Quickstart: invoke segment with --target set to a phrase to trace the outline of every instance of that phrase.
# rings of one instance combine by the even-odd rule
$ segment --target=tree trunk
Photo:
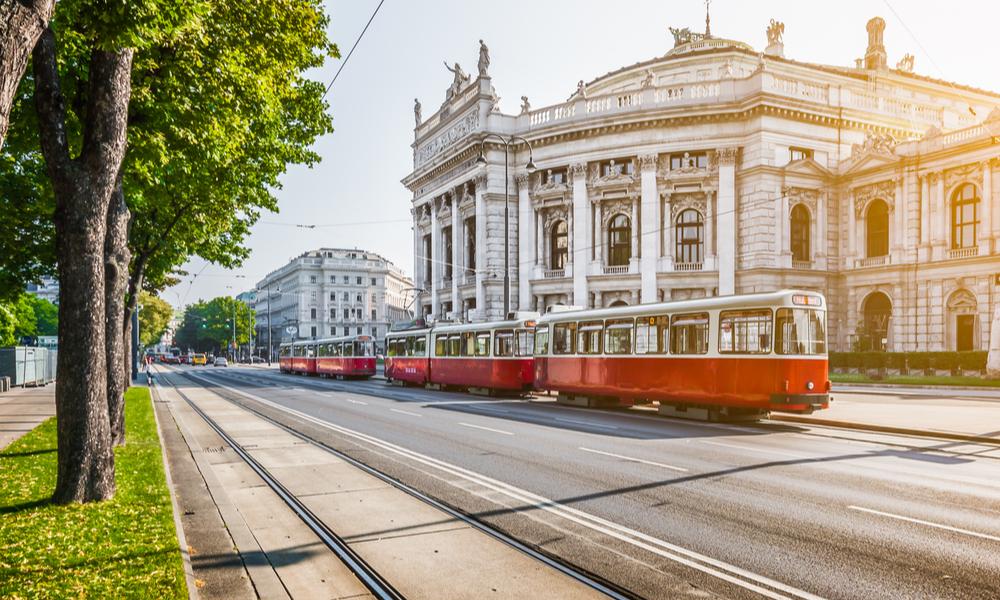
[[[124,308],[130,258],[127,240],[130,214],[124,198],[120,181],[116,186],[111,198],[107,215],[107,227],[104,252],[105,264],[105,312],[107,376],[107,400],[112,444],[119,446],[125,444],[124,404],[124,393],[128,385],[128,372],[126,368],[129,345],[121,317]]]
[[[0,149],[2,149],[9,123],[9,117],[15,95],[27,65],[28,58],[52,16],[55,0],[0,0]]]
[[[111,441],[108,405],[104,249],[110,200],[117,183],[126,145],[126,119],[130,90],[131,50],[112,51],[92,50],[81,156],[71,160],[67,138],[64,103],[59,86],[55,40],[51,29],[45,29],[34,52],[35,100],[39,121],[40,143],[55,196],[56,253],[60,283],[59,330],[60,351],[58,356],[56,397],[58,466],[53,502],[86,502],[111,498],[115,491],[113,447]]]

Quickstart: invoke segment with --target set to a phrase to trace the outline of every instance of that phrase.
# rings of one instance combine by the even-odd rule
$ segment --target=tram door
[[[974,340],[974,335],[975,315],[956,315],[956,351],[962,351],[973,350]]]

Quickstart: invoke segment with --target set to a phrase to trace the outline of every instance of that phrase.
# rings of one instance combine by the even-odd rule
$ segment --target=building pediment
[[[897,156],[874,151],[867,151],[852,159],[851,164],[843,172],[844,175],[851,175],[866,171],[888,166],[895,166],[898,161]]]
[[[794,161],[787,164],[783,169],[786,177],[793,176],[798,176],[812,179],[819,178],[825,179],[832,178],[833,175],[831,171],[823,166],[812,158],[807,158]]]

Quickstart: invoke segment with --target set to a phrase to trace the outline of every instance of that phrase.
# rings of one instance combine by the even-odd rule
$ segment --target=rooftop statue
[[[671,27],[668,28],[674,39],[674,47],[691,42],[692,40],[692,34],[689,27],[682,28],[682,29]]]
[[[488,68],[490,64],[489,49],[481,38],[479,41],[480,45],[478,68],[479,77],[488,77]]]
[[[783,35],[785,28],[784,23],[777,21],[773,17],[770,21],[766,31],[768,41],[768,45],[781,44],[783,41]]]
[[[914,54],[906,53],[901,60],[897,63],[896,68],[898,70],[909,73],[912,73],[914,69]]]
[[[448,66],[447,62],[445,60],[444,64],[447,70],[454,74],[454,78],[452,83],[449,87],[447,93],[447,100],[449,100],[459,93],[464,86],[471,80],[470,76],[466,74],[459,64],[458,62],[454,63],[454,68]]]
[[[526,114],[530,112],[531,108],[529,100],[527,96],[522,96],[521,99],[522,102],[521,107],[521,114]]]
[[[422,109],[421,102],[420,104],[419,99],[415,98],[414,101],[414,112],[415,122],[416,126],[419,126],[422,120],[422,114],[421,116]]]

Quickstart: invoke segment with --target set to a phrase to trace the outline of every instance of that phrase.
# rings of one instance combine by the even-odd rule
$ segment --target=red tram
[[[521,313],[508,321],[456,325],[446,324],[407,331],[390,332],[387,337],[386,376],[388,380],[414,384],[461,388],[481,392],[523,392],[532,389],[534,374],[533,360],[534,328],[538,315],[534,313]]]
[[[550,313],[539,319],[535,334],[535,388],[557,392],[562,402],[588,406],[621,405],[658,401],[661,414],[715,420],[719,418],[758,418],[770,411],[808,413],[828,407],[830,386],[826,345],[826,302],[822,295],[812,292],[789,290],[771,293],[721,297],[614,308]]]
[[[344,337],[286,343],[279,346],[279,368],[281,372],[350,378],[368,378],[376,373],[376,359],[374,351],[374,339],[370,336],[347,336]]]

